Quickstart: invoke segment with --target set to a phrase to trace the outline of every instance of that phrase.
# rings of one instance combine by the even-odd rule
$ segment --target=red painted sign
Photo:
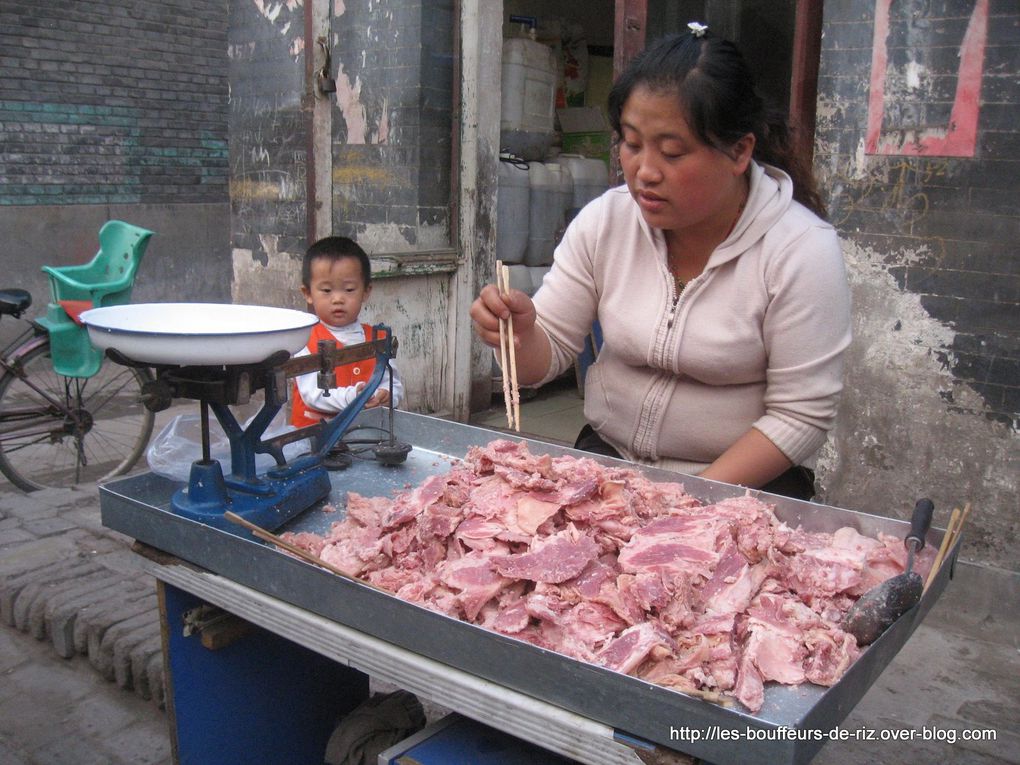
[[[976,0],[960,49],[956,91],[948,124],[943,126],[917,125],[884,125],[889,52],[887,46],[889,34],[891,0],[876,0],[873,53],[867,129],[865,149],[867,154],[888,155],[956,156],[971,157],[975,154],[984,58],[988,24],[988,0]]]

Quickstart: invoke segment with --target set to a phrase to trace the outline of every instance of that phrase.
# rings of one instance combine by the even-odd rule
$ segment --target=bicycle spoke
[[[49,436],[44,435],[31,441],[27,441],[23,443],[20,440],[16,442],[11,441],[11,445],[5,447],[5,451],[16,452],[29,448],[46,444],[50,442]]]
[[[69,486],[76,483],[97,481],[123,473],[133,465],[145,450],[152,427],[153,415],[141,405],[141,387],[148,376],[145,372],[104,364],[97,375],[88,379],[59,377],[53,370],[47,347],[41,346],[26,353],[22,359],[24,378],[9,373],[0,380],[0,412],[13,416],[3,421],[4,430],[0,430],[0,470],[18,486],[29,490],[43,486]],[[57,410],[44,404],[48,400],[65,403]],[[11,425],[24,429],[11,433]],[[33,409],[36,415],[22,416]]]
[[[138,434],[128,431],[126,424],[121,427],[115,428],[109,423],[106,427],[98,428],[94,427],[89,434],[91,438],[85,440],[87,450],[93,457],[94,462],[101,461],[101,453],[124,453],[133,443]]]
[[[89,409],[94,412],[104,409],[106,405],[123,391],[130,390],[130,386],[134,381],[133,377],[128,373],[122,373],[121,375],[106,382],[99,389],[94,389],[93,393],[88,396],[84,395],[84,390],[86,386],[82,386],[82,391],[81,398],[87,404]],[[120,381],[119,385],[111,391],[107,397],[100,402],[95,402],[94,396],[105,391],[103,389],[110,388],[116,381]]]

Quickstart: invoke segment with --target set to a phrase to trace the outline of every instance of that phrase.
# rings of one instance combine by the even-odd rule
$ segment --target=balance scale
[[[135,304],[94,309],[81,314],[92,342],[117,364],[154,369],[156,379],[143,386],[144,405],[154,413],[167,409],[175,398],[198,399],[201,411],[202,458],[192,464],[188,485],[174,493],[170,504],[176,514],[234,533],[239,528],[224,515],[229,511],[266,530],[273,532],[329,494],[331,486],[325,460],[385,378],[398,345],[388,326],[374,325],[371,341],[339,348],[331,341],[321,341],[315,354],[292,358],[292,354],[305,346],[316,316],[288,309],[241,305],[177,303],[173,304]],[[287,401],[291,378],[316,371],[318,386],[326,391],[336,386],[335,366],[372,359],[375,363],[373,374],[353,402],[334,418],[263,440],[264,432]],[[391,389],[387,438],[374,443],[373,456],[384,466],[404,463],[412,446],[395,440]],[[225,476],[220,462],[210,457],[209,414],[210,409],[228,437],[231,454],[230,473]],[[243,428],[229,407],[246,404],[257,390],[264,390],[264,403],[256,416]],[[282,447],[303,440],[310,441],[310,452],[288,462]],[[256,454],[270,454],[277,464],[260,475],[256,468]]]

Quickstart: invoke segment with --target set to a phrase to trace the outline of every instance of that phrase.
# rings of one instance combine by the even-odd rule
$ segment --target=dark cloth
[[[406,738],[424,727],[426,722],[424,711],[416,696],[406,691],[398,691],[388,694],[374,694],[348,714],[334,731],[328,741],[324,760],[327,765],[375,765],[381,752]]]
[[[593,428],[589,424],[585,424],[581,430],[575,441],[574,448],[591,453],[617,458],[622,458],[615,448],[603,440]]]
[[[782,474],[765,485],[761,487],[761,491],[802,500],[809,500],[815,495],[815,474],[813,470],[802,466],[793,466]]]
[[[814,480],[814,471],[802,466],[794,466],[760,488],[761,491],[802,500],[809,500],[815,495]],[[591,453],[618,458],[622,457],[615,448],[603,440],[590,425],[586,424],[581,430],[574,444],[574,448]]]

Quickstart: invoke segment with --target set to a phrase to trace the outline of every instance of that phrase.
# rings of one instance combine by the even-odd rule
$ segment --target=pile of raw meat
[[[359,577],[406,600],[576,658],[681,690],[711,690],[734,696],[753,713],[762,707],[764,682],[834,684],[860,653],[854,638],[837,626],[845,610],[866,590],[905,569],[906,555],[900,539],[870,539],[847,527],[830,534],[791,529],[776,519],[770,506],[748,495],[705,506],[685,492],[681,483],[653,483],[636,470],[606,467],[588,459],[531,455],[523,443],[500,440],[472,449],[460,464],[393,498],[366,498],[350,492],[346,517],[324,537],[303,532],[283,537],[352,576]]]

